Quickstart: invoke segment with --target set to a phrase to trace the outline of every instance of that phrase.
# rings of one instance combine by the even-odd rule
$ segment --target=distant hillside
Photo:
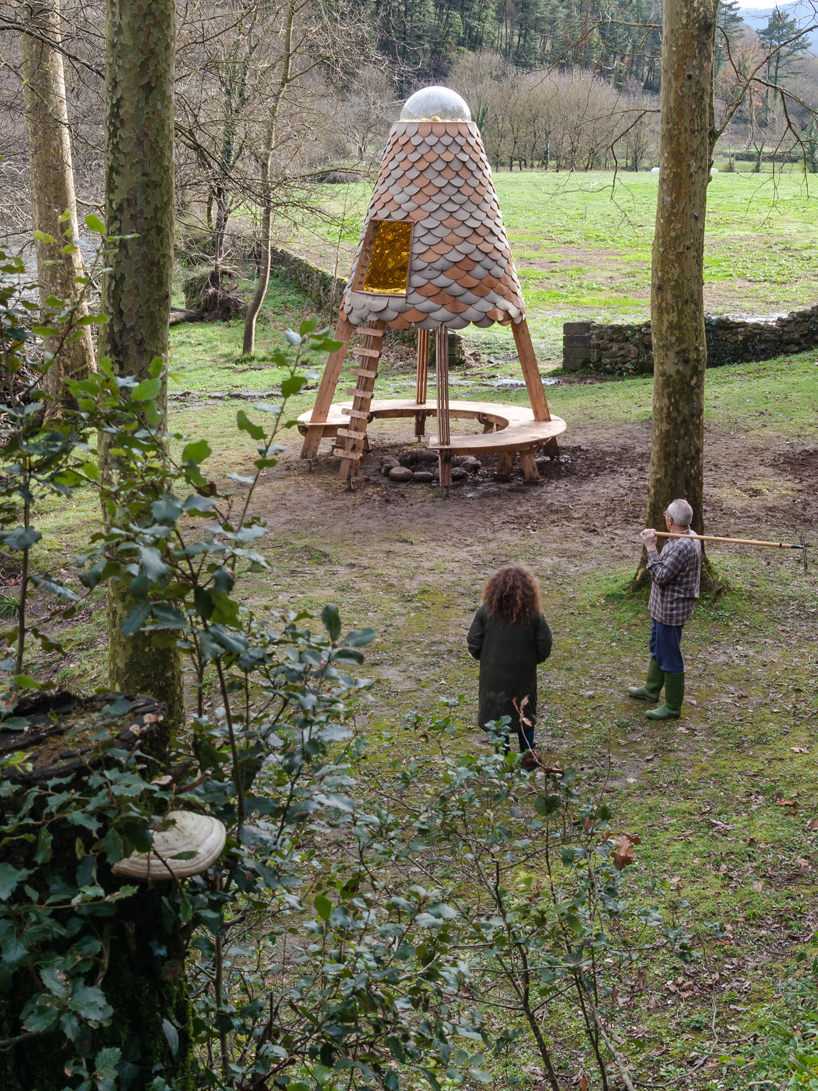
[[[794,0],[794,2],[777,5],[780,11],[797,20],[800,26],[809,26],[818,21],[818,5],[810,0]],[[770,16],[775,8],[773,4],[765,8],[739,8],[736,13],[741,18],[755,31],[760,30],[767,26]],[[808,35],[814,53],[818,54],[818,29]]]

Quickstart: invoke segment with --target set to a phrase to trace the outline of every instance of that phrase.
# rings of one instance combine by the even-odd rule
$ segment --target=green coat
[[[467,637],[468,652],[480,662],[478,723],[481,727],[504,716],[511,717],[511,731],[519,728],[519,716],[512,701],[530,697],[523,714],[535,723],[537,706],[537,665],[550,656],[552,645],[552,633],[543,615],[533,617],[521,625],[503,623],[491,615],[485,602],[477,612],[470,627]]]

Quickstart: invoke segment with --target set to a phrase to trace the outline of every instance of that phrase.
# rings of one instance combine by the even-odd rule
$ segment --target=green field
[[[539,351],[546,361],[558,358],[563,321],[584,318],[614,321],[645,320],[649,315],[650,261],[658,176],[650,173],[620,173],[615,182],[610,172],[564,174],[500,171],[493,176],[529,311],[529,322]],[[710,314],[769,315],[812,305],[818,296],[818,267],[813,257],[818,247],[818,179],[796,173],[778,175],[719,172],[709,186],[705,268],[705,304]],[[345,277],[358,240],[371,191],[369,184],[322,186],[324,207],[343,222],[322,222],[312,217],[296,227],[280,227],[278,241]],[[499,329],[469,330],[466,337],[473,344],[492,352],[504,353],[507,340]]]

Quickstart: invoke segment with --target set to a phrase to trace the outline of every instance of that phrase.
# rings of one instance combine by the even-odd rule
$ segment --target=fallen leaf
[[[805,754],[809,752],[806,748],[798,746],[790,747],[791,751],[797,753],[803,753]]]
[[[793,799],[788,800],[776,800],[776,805],[783,807],[790,807],[795,808],[797,805],[797,800]]]
[[[764,885],[762,881],[755,881],[751,884],[753,889],[757,892],[762,892],[764,888]]]
[[[634,863],[633,846],[640,843],[640,839],[636,836],[632,836],[628,834],[624,833],[617,838],[616,844],[611,854],[611,858],[615,868],[619,871]]]
[[[805,828],[810,831],[818,831],[818,816],[808,822]]]

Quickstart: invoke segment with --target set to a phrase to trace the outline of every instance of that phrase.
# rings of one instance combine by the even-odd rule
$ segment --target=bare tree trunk
[[[174,0],[108,0],[106,31],[106,215],[108,236],[118,236],[103,285],[103,310],[108,318],[100,337],[100,353],[110,357],[117,374],[147,377],[151,359],[167,355],[174,235],[173,118]],[[179,654],[175,648],[157,647],[149,633],[123,637],[120,626],[133,607],[126,581],[111,580],[108,587],[109,683],[112,689],[150,695],[167,703],[170,722],[175,728],[185,719]],[[107,472],[116,471],[102,450]],[[159,402],[166,412],[165,390]]]
[[[31,27],[32,35],[21,33],[21,44],[24,106],[28,141],[33,224],[35,230],[57,240],[56,244],[37,238],[36,247],[41,306],[51,295],[66,301],[76,297],[80,287],[75,281],[84,274],[79,248],[62,254],[66,241],[62,234],[70,228],[70,237],[76,244],[79,235],[75,196],[62,55],[58,48],[61,40],[59,0],[34,0],[21,6],[19,18]],[[58,359],[45,376],[45,391],[53,400],[46,415],[59,414],[71,401],[63,380],[67,377],[82,378],[94,369],[94,352],[90,329],[85,326],[77,339],[63,343]],[[45,352],[55,352],[57,338],[45,338]],[[77,309],[79,318],[87,315],[87,307],[82,302]],[[68,220],[61,223],[59,217],[68,211]]]
[[[714,45],[718,0],[665,0],[663,22],[660,167],[656,227],[653,247],[651,313],[654,362],[654,382],[651,455],[646,525],[662,529],[665,506],[675,498],[684,497],[694,508],[694,530],[703,532],[703,417],[706,352],[703,293],[703,263],[707,184],[709,180]]]
[[[260,240],[261,252],[258,282],[253,297],[248,306],[245,322],[242,353],[251,356],[254,352],[256,322],[268,289],[271,269],[272,223],[272,166],[275,141],[277,116],[284,93],[291,80],[292,56],[292,34],[296,0],[290,0],[285,17],[283,44],[282,74],[274,99],[265,137],[264,157],[261,163],[262,201],[262,216]]]

